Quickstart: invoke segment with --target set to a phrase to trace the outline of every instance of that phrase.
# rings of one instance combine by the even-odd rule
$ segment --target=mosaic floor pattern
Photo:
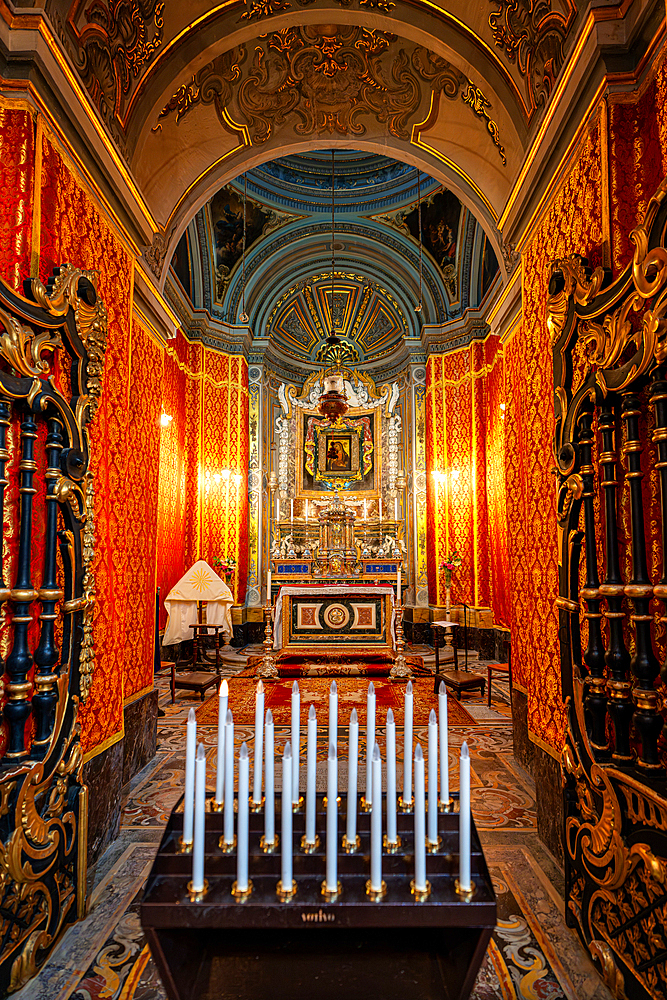
[[[562,872],[537,837],[534,783],[513,757],[511,727],[505,689],[494,682],[491,710],[480,698],[469,698],[464,702],[476,725],[449,728],[451,782],[455,789],[458,783],[458,757],[463,740],[468,742],[472,759],[473,809],[498,898],[498,923],[472,995],[475,1000],[612,1000],[572,932],[565,925],[561,894]],[[138,902],[169,813],[182,794],[184,759],[184,725],[189,707],[200,703],[182,691],[172,707],[165,678],[159,678],[160,704],[165,713],[158,730],[158,753],[125,790],[120,834],[88,877],[91,885],[89,916],[70,930],[38,977],[13,996],[20,1000],[167,1000],[139,925]],[[199,736],[213,765],[215,756],[216,727],[199,726]],[[326,734],[321,733],[318,742],[318,788],[325,789]],[[339,733],[340,782],[346,781],[347,731],[342,726]],[[252,747],[253,732],[250,727],[236,727],[236,745],[245,740]],[[276,726],[276,751],[290,736],[288,728]],[[425,745],[427,732],[424,726],[415,726],[415,738]],[[398,729],[399,783],[402,766],[402,730]],[[378,741],[384,747],[385,726],[378,726]]]

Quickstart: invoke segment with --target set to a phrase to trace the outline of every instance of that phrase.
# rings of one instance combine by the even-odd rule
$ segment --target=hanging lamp
[[[335,421],[344,415],[349,408],[344,390],[344,378],[339,364],[325,371],[323,381],[324,392],[319,401],[319,413]],[[340,338],[336,336],[334,325],[334,288],[335,266],[335,168],[334,149],[331,153],[331,292],[330,319],[330,333],[325,342],[329,348],[336,349],[341,343]]]
[[[247,222],[246,206],[247,204],[247,172],[244,172],[244,185],[243,208],[243,232],[242,255],[242,311],[240,317],[241,324],[248,324],[249,318],[245,306],[245,268],[246,246]]]

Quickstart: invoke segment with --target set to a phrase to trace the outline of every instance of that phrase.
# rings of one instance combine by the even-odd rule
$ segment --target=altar
[[[394,588],[390,586],[362,586],[351,584],[311,584],[281,586],[276,603],[274,634],[274,648],[302,652],[306,647],[311,650],[337,643],[345,646],[348,652],[372,649],[391,652],[395,641],[394,622]]]

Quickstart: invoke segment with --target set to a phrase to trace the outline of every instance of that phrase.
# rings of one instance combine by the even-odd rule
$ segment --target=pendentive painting
[[[376,489],[375,473],[376,457],[376,411],[332,421],[328,418],[304,414],[302,419],[303,463],[300,472],[300,488],[304,491],[318,493],[336,491],[374,493]]]
[[[243,196],[238,194],[231,186],[225,186],[218,191],[210,201],[210,212],[215,252],[215,267],[218,298],[221,298],[229,276],[234,266],[241,257],[243,249]],[[269,214],[251,200],[247,198],[246,217],[246,247],[249,249],[262,232],[269,219]]]
[[[422,238],[423,244],[442,269],[456,262],[458,233],[461,214],[461,202],[449,189],[436,194],[430,202],[422,205]],[[419,228],[418,211],[415,209],[405,217],[405,222],[414,238],[419,239]]]

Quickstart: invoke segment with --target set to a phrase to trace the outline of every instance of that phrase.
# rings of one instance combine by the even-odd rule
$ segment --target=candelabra
[[[397,655],[389,675],[391,680],[395,680],[406,681],[412,678],[413,674],[407,664],[404,653],[405,646],[403,632],[403,622],[404,607],[401,598],[395,608],[396,650]]]
[[[265,624],[264,652],[261,663],[258,668],[258,676],[264,680],[268,679],[270,680],[279,678],[279,673],[276,664],[276,660],[273,654],[273,629],[272,625],[273,617],[273,607],[269,600],[264,608]]]

